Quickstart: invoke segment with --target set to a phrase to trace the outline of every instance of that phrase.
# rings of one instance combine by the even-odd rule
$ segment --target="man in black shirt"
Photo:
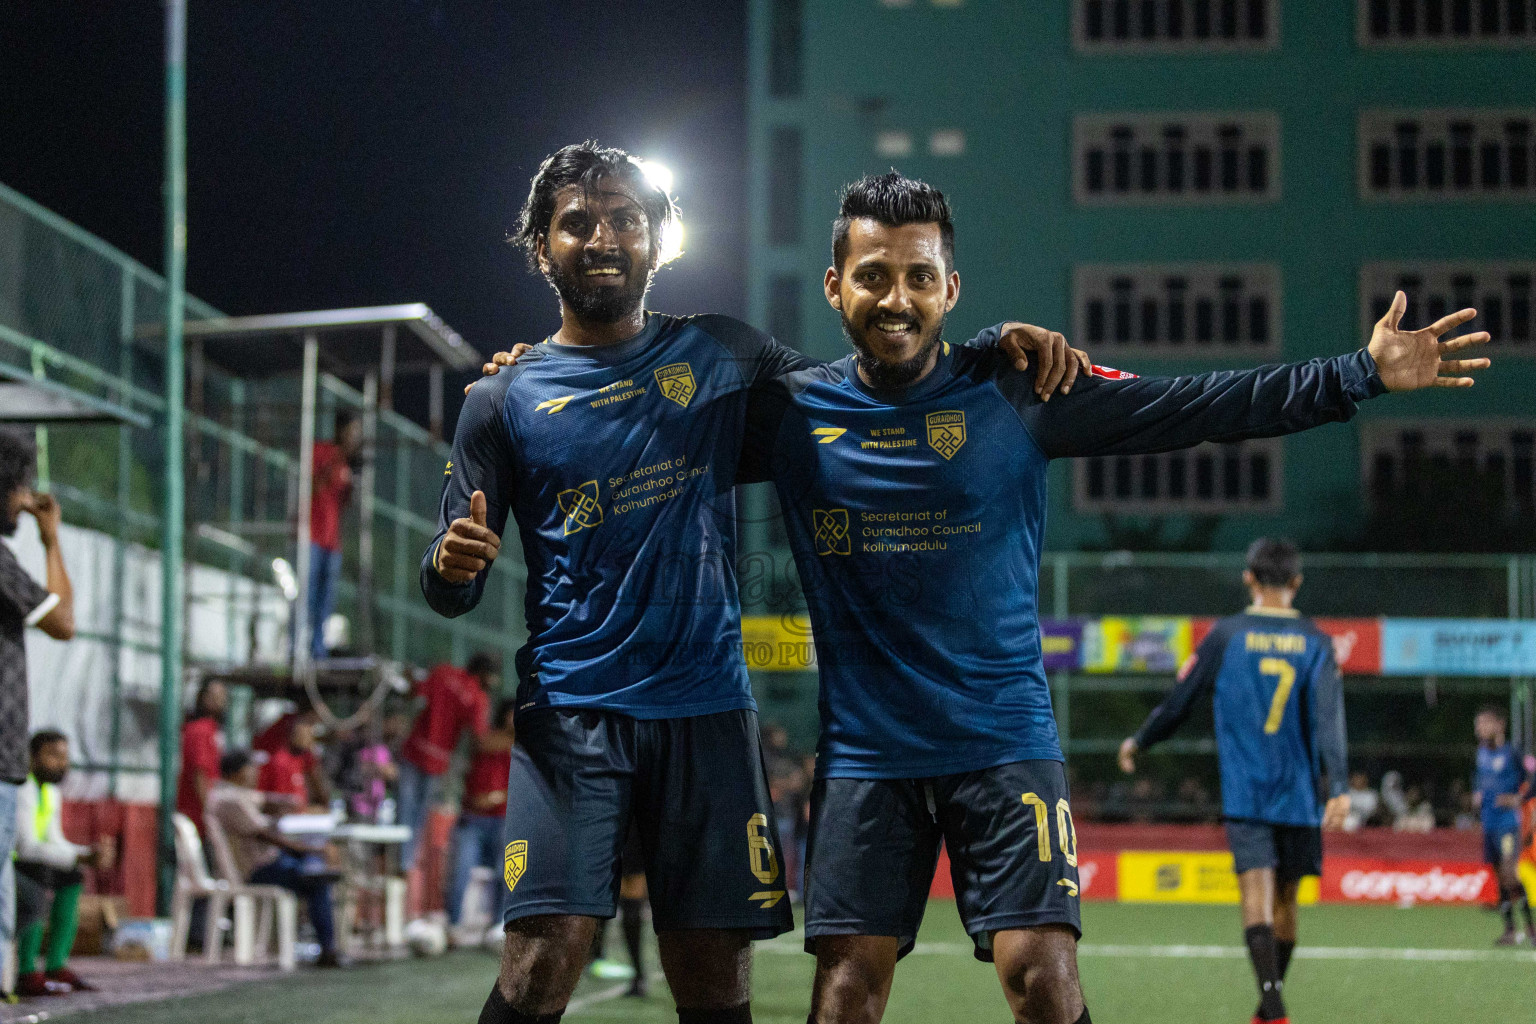
[[[15,909],[12,857],[15,841],[17,794],[29,771],[28,743],[29,721],[25,629],[35,625],[54,639],[69,640],[74,634],[73,595],[59,547],[60,508],[54,497],[34,491],[36,452],[30,437],[16,430],[0,429],[0,536],[14,537],[22,511],[34,516],[46,558],[46,586],[39,584],[22,568],[9,546],[0,542],[0,957],[8,957],[13,936]]]

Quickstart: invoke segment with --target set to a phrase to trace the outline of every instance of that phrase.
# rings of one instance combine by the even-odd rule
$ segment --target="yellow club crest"
[[[679,362],[655,369],[654,374],[663,396],[683,407],[687,407],[696,391],[696,382],[689,363]]]
[[[943,410],[930,413],[926,415],[927,440],[930,446],[947,460],[951,459],[965,443],[967,437],[964,412],[960,410]]]
[[[599,497],[599,485],[595,479],[582,484],[577,488],[561,491],[557,496],[560,508],[565,514],[564,534],[569,535],[585,528],[595,528],[603,523],[603,512]]]
[[[827,510],[812,509],[812,522],[818,555],[851,555],[851,536],[848,510],[844,508]]]
[[[507,844],[504,853],[504,879],[509,891],[515,890],[516,885],[525,872],[527,864],[527,840],[517,840]]]

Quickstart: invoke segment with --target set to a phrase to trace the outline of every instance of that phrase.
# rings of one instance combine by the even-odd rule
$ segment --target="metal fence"
[[[107,403],[136,415],[142,426],[62,425],[38,428],[40,477],[63,503],[66,522],[109,536],[116,564],[100,568],[113,585],[96,596],[111,606],[78,640],[102,646],[113,720],[96,764],[115,780],[118,773],[154,770],[151,702],[157,687],[136,685],[135,674],[158,671],[158,603],[133,590],[131,562],[156,555],[160,540],[165,377],[158,329],[164,306],[164,280],[113,247],[4,185],[0,185],[0,364],[63,386],[91,402]],[[188,620],[207,632],[211,607],[228,637],[222,646],[191,636],[188,648],[221,651],[224,658],[254,657],[258,648],[248,640],[273,607],[260,596],[272,589],[274,557],[294,561],[300,402],[296,380],[245,380],[196,359],[194,350],[189,364],[187,450]],[[418,666],[450,658],[461,662],[473,649],[496,649],[509,659],[526,637],[520,606],[525,573],[513,551],[499,560],[493,584],[476,612],[450,621],[433,614],[417,594],[417,566],[432,533],[448,446],[414,423],[387,409],[381,412],[373,456],[373,608],[355,606],[359,561],[354,500],[338,608],[381,656]],[[337,408],[361,408],[363,395],[339,379],[322,375],[317,422],[325,439]],[[188,296],[188,319],[219,317],[220,310]]]

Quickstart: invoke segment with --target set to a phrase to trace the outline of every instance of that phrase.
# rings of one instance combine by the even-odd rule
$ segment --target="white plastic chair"
[[[173,924],[171,955],[173,960],[185,960],[189,938],[191,917],[194,899],[207,898],[208,937],[205,941],[206,954],[210,962],[217,962],[220,941],[218,927],[228,908],[231,890],[227,882],[213,878],[208,868],[202,843],[194,823],[185,814],[175,813],[173,818],[177,867],[177,873],[171,911]]]
[[[268,949],[272,940],[275,916],[278,967],[283,971],[293,970],[296,964],[297,898],[293,892],[281,886],[250,884],[240,874],[224,831],[214,815],[205,814],[205,827],[221,881],[228,885],[228,896],[234,908],[234,963],[244,966],[254,962],[257,949]],[[221,941],[216,932],[211,932],[207,958],[210,963],[217,963]]]

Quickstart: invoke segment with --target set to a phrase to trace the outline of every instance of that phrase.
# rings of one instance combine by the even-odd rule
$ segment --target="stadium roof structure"
[[[477,368],[483,358],[467,341],[423,303],[190,320],[183,325],[186,339],[200,343],[203,357],[241,377],[260,378],[300,372],[303,368],[305,337],[312,335],[320,342],[320,369],[340,377],[356,377],[377,369],[383,374],[423,372],[437,366],[459,371]],[[140,335],[160,335],[163,329],[157,324],[144,328]]]
[[[29,375],[19,368],[0,362],[0,423],[54,424],[77,423],[125,424],[146,428],[152,424],[148,415],[54,381]]]

